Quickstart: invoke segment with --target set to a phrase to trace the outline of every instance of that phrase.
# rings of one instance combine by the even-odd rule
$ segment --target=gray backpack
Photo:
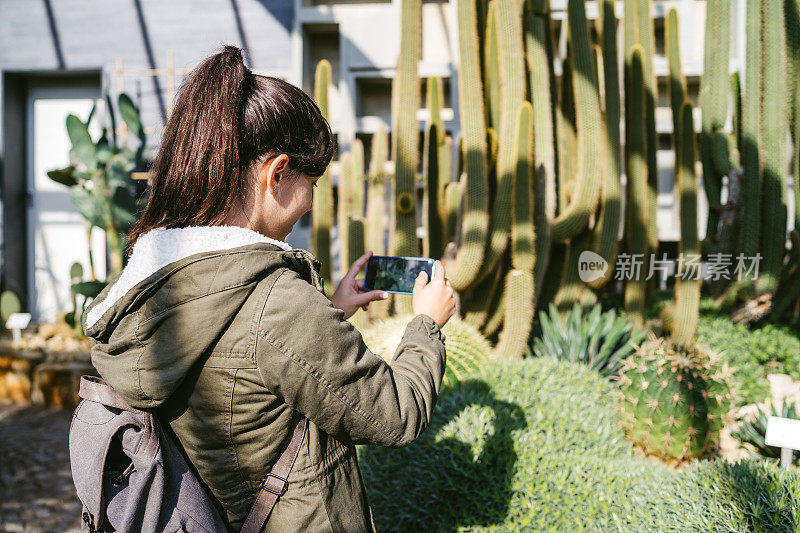
[[[130,407],[113,388],[97,377],[81,376],[79,395],[82,399],[74,412],[69,432],[69,444],[72,475],[78,496],[82,503],[83,532],[211,532],[227,531],[227,527],[215,505],[187,464],[172,437],[166,434],[152,413]],[[261,530],[278,498],[285,492],[289,473],[296,458],[306,431],[307,418],[300,417],[284,450],[268,474],[241,531],[248,533],[256,533]]]

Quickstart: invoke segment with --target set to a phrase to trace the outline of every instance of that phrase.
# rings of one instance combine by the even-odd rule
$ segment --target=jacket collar
[[[155,228],[143,234],[137,239],[128,262],[120,275],[113,283],[103,301],[89,309],[86,318],[86,327],[90,328],[121,298],[132,288],[165,266],[195,254],[225,250],[262,242],[269,243],[287,252],[294,252],[294,256],[311,267],[309,270],[319,272],[319,262],[307,251],[294,248],[286,242],[268,237],[253,230],[238,226],[219,225],[215,226],[192,226],[177,228]]]

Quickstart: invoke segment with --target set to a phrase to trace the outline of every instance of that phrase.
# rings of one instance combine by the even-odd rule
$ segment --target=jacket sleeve
[[[446,363],[445,335],[433,318],[426,314],[417,314],[408,324],[390,366],[366,346],[359,331],[344,318],[344,311],[334,308],[330,300],[293,270],[288,269],[279,275],[266,299],[257,334],[256,357],[264,385],[294,409],[300,412],[325,432],[344,442],[399,447],[407,445],[419,437],[428,424],[440,389]]]

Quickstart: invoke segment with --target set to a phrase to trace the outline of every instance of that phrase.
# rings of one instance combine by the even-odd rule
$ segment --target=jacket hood
[[[156,408],[180,385],[190,368],[224,333],[262,279],[276,268],[287,267],[298,271],[322,290],[321,280],[307,271],[312,268],[319,274],[320,263],[306,250],[294,249],[286,242],[270,238],[250,229],[236,226],[191,226],[180,228],[156,228],[140,236],[125,267],[84,310],[82,321],[85,334],[92,339],[91,360],[101,376],[135,408]]]

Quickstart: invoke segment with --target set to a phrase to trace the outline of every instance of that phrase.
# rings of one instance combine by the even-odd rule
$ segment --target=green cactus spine
[[[619,124],[620,120],[620,94],[616,39],[616,20],[613,0],[604,0],[601,10],[602,20],[602,53],[603,79],[605,86],[605,162],[601,200],[602,208],[600,217],[593,230],[591,239],[593,251],[605,259],[609,267],[604,275],[587,283],[592,289],[600,289],[612,278],[618,249],[618,239],[621,221],[621,188],[620,177],[621,153]]]
[[[758,286],[759,292],[773,293],[776,289],[786,241],[786,211],[784,182],[785,166],[785,146],[787,125],[786,118],[786,79],[783,71],[786,59],[785,40],[784,32],[775,30],[784,27],[784,12],[782,2],[765,0],[762,5],[763,13],[762,33],[763,37],[763,131],[764,155],[762,171],[762,259]]]
[[[575,103],[575,111],[578,135],[578,163],[576,191],[569,205],[552,221],[551,236],[554,240],[563,241],[576,235],[587,226],[597,203],[602,173],[602,156],[600,103],[598,91],[593,81],[596,77],[592,60],[584,2],[580,0],[569,0],[568,5],[568,17],[573,87]]]
[[[628,438],[647,453],[672,462],[682,462],[709,455],[718,443],[720,431],[728,417],[732,397],[728,380],[727,369],[719,367],[716,357],[708,354],[697,346],[678,344],[662,338],[651,338],[637,349],[637,353],[625,360],[624,367],[619,376],[622,422],[622,426]]]
[[[525,97],[526,87],[522,37],[521,14],[519,10],[521,4],[515,0],[498,0],[495,11],[499,56],[501,105],[499,144],[497,171],[498,180],[492,213],[489,223],[489,240],[482,268],[483,272],[488,272],[493,269],[507,248],[511,219],[511,208],[515,166],[513,140],[516,134],[516,115]]]
[[[681,234],[679,253],[685,258],[700,254],[697,223],[697,187],[694,169],[695,161],[695,138],[693,124],[692,105],[687,100],[683,105],[678,123],[680,144],[680,157],[678,173],[679,207]],[[676,341],[686,343],[694,340],[698,320],[701,282],[700,272],[694,273],[696,279],[687,278],[679,272],[675,284],[674,328],[671,335]]]
[[[634,45],[631,54],[631,71],[628,100],[629,106],[625,116],[629,142],[627,150],[628,171],[626,228],[628,253],[632,255],[637,254],[647,254],[647,219],[648,215],[646,138],[645,125],[645,98],[643,55],[641,45]],[[625,308],[629,317],[637,327],[643,327],[646,295],[646,284],[642,275],[627,281],[625,289]]]
[[[478,41],[476,31],[476,11],[474,2],[459,2],[457,6],[459,29],[460,72],[458,77],[461,126],[463,146],[459,153],[464,165],[464,212],[458,251],[454,260],[444,264],[453,289],[461,291],[472,285],[479,273],[484,259],[484,249],[488,234],[489,220],[489,191],[487,165],[487,134],[483,107],[484,103],[480,78],[480,65]],[[453,235],[453,196],[457,190],[450,184],[448,188],[447,203],[449,207],[447,217],[448,235]],[[493,9],[490,4],[489,18],[493,17]]]
[[[394,198],[396,202],[392,248],[393,255],[404,256],[417,256],[419,252],[417,234],[415,177],[418,160],[419,129],[416,115],[420,99],[418,65],[421,53],[419,36],[421,32],[421,0],[401,0],[401,38],[395,82],[395,115],[392,121],[394,128],[392,139],[392,158],[395,163],[395,185]],[[410,298],[395,300],[399,302],[407,302],[410,307]]]
[[[325,172],[318,182],[318,187],[313,196],[311,239],[311,251],[321,264],[320,272],[327,296],[331,297],[333,288],[331,250],[331,231],[333,224],[333,191],[330,176],[330,172],[327,168]],[[317,65],[315,75],[315,101],[323,116],[328,120],[328,93],[331,77],[331,64],[326,60],[322,60]]]

